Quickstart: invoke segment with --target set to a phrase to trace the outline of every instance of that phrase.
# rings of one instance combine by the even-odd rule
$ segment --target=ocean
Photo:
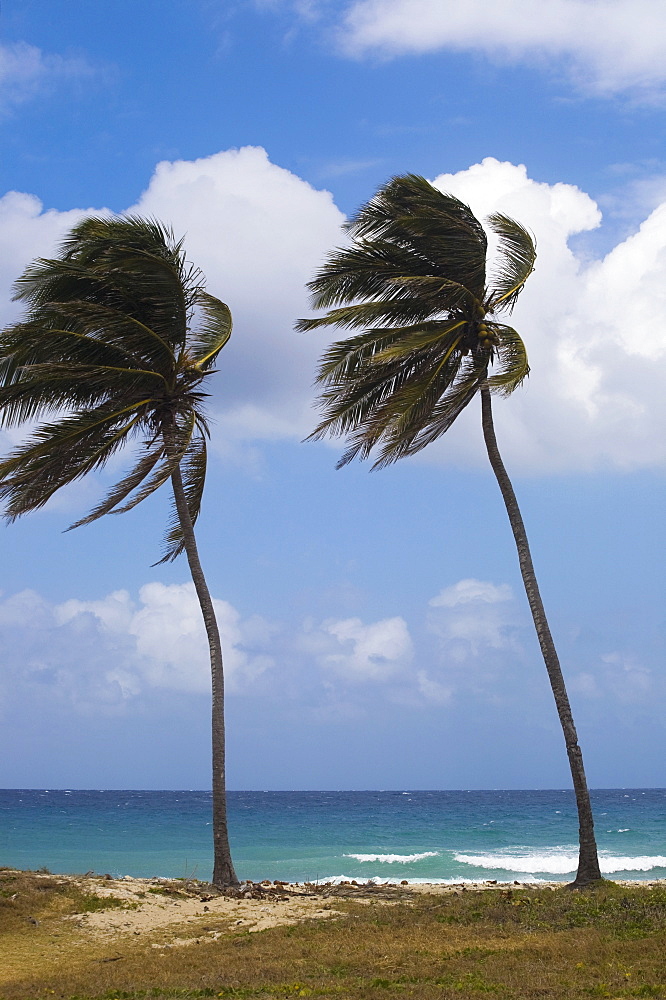
[[[521,791],[233,791],[228,794],[230,834],[237,873],[241,879],[302,881],[331,880],[435,882],[570,880],[577,865],[577,816],[571,790]],[[198,791],[30,790],[0,790],[0,867],[46,868],[53,872],[211,879],[211,793]],[[592,797],[602,872],[613,879],[666,879],[666,789],[593,790]]]

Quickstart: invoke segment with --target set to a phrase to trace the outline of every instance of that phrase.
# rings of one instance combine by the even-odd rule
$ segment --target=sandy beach
[[[113,900],[115,904],[108,909],[73,914],[63,918],[76,924],[84,933],[109,939],[120,937],[158,934],[160,940],[153,943],[154,948],[182,947],[208,940],[216,940],[223,932],[253,933],[274,927],[297,924],[303,921],[345,916],[335,905],[343,900],[389,905],[422,895],[443,896],[500,889],[507,893],[528,889],[563,890],[564,882],[495,882],[394,884],[348,881],[332,883],[243,882],[240,888],[221,893],[206,883],[177,879],[145,879],[128,876],[117,878],[95,875],[58,875],[34,873],[34,879],[71,885],[85,894]],[[649,888],[666,885],[666,880],[647,881],[616,881],[615,885]]]

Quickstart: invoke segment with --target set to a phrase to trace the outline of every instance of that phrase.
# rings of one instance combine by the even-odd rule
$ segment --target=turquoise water
[[[229,819],[234,858],[239,878],[280,878],[291,881],[342,879],[432,881],[569,879],[576,868],[577,818],[571,791],[468,791],[230,792]],[[0,866],[36,869],[44,866],[55,872],[95,872],[119,875],[211,878],[210,793],[193,791],[0,790]],[[611,877],[630,879],[666,878],[666,789],[592,791],[602,871]]]

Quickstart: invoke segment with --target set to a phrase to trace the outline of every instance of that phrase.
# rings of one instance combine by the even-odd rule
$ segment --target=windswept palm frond
[[[28,512],[42,507],[57,490],[81,478],[92,470],[103,467],[112,455],[126,442],[141,418],[141,403],[115,409],[107,404],[91,411],[76,413],[62,418],[57,422],[41,424],[25,442],[13,451],[0,464],[0,499],[5,501],[5,517],[11,521]]]
[[[73,523],[67,530],[73,529],[90,523],[109,513],[119,513],[134,506],[165,482],[169,474],[168,469],[166,475],[153,485],[151,489],[132,503],[122,508],[118,506],[135,490],[141,485],[163,456],[164,452],[163,442],[161,442],[141,456],[132,470],[121,481],[114,485],[103,500],[84,517]]]
[[[16,297],[27,305],[27,318],[0,333],[0,426],[18,426],[24,422],[53,417],[37,427],[29,439],[0,464],[0,496],[7,500],[6,512],[10,519],[43,505],[56,490],[104,464],[126,441],[144,439],[145,452],[129,472],[88,515],[74,522],[77,527],[109,513],[129,510],[165,483],[188,451],[195,425],[204,436],[207,427],[202,402],[206,395],[197,389],[232,332],[229,307],[205,291],[201,273],[185,261],[180,240],[158,221],[128,216],[116,218],[85,218],[63,239],[57,258],[36,260],[16,282]],[[170,429],[175,443],[173,457],[166,455],[163,439],[164,429]],[[199,461],[206,451],[198,448]]]
[[[515,332],[491,318],[492,308],[510,310],[534,265],[534,243],[525,229],[504,215],[492,215],[489,224],[499,239],[499,262],[489,288],[486,277],[487,238],[484,229],[466,204],[438,190],[422,177],[408,175],[391,179],[348,223],[349,244],[333,252],[310,284],[314,308],[329,310],[322,315],[298,321],[297,328],[304,331],[332,327],[363,331],[329,346],[321,358],[316,382],[322,387],[318,401],[323,418],[309,437],[343,436],[350,442],[339,463],[344,465],[355,457],[366,458],[377,448],[376,468],[415,453],[446,431],[483,385],[506,394],[516,388],[529,372],[524,347]]]
[[[191,522],[195,524],[199,516],[206,478],[207,455],[206,436],[198,429],[193,435],[180,463],[180,468],[185,496]],[[168,529],[164,539],[164,554],[156,565],[175,560],[184,549],[185,543],[183,528],[174,503]]]
[[[496,366],[492,375],[487,378],[488,389],[497,394],[507,396],[520,386],[528,375],[530,370],[525,346],[523,340],[513,328],[502,324],[492,324],[492,329],[496,333],[498,342],[495,349],[496,361]]]
[[[208,371],[215,362],[219,353],[231,336],[232,328],[232,317],[229,307],[222,301],[208,293],[200,292],[195,300],[200,314],[198,324],[191,336],[188,345],[194,365],[201,370]]]
[[[499,247],[494,270],[491,276],[491,297],[492,309],[511,312],[528,278],[533,271],[536,259],[536,246],[533,238],[524,227],[514,220],[500,213],[495,213],[487,219],[488,224],[498,237]]]
[[[172,232],[154,221],[130,217],[108,219],[91,217],[86,219],[73,229],[61,244],[61,254],[59,258],[37,260],[16,282],[16,297],[37,310],[50,303],[81,301],[116,310],[147,326],[173,350],[185,344],[189,318],[200,283],[199,272],[186,266],[183,258],[181,242],[175,241]]]
[[[351,219],[346,228],[353,240],[383,240],[407,247],[419,260],[427,260],[432,266],[431,274],[440,275],[465,287],[479,300],[483,299],[485,290],[487,239],[484,230],[467,205],[451,195],[442,193],[422,177],[410,174],[393,178]]]

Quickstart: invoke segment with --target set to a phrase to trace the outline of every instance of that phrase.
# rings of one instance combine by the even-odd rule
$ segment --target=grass
[[[0,874],[0,997],[4,1000],[63,998],[70,1000],[142,1000],[146,998],[285,998],[302,996],[356,1000],[383,1000],[406,997],[445,1000],[588,1000],[599,996],[624,1000],[666,997],[666,889],[623,888],[606,883],[584,893],[544,889],[496,889],[452,895],[397,895],[393,901],[336,899],[334,905],[344,916],[247,934],[214,918],[221,937],[184,948],[160,949],[151,946],[164,940],[164,933],[102,940],[91,938],[63,917],[86,905],[86,893],[61,884],[56,876],[41,879],[41,887],[29,873],[11,876]],[[200,931],[210,930],[210,920],[202,919]]]

